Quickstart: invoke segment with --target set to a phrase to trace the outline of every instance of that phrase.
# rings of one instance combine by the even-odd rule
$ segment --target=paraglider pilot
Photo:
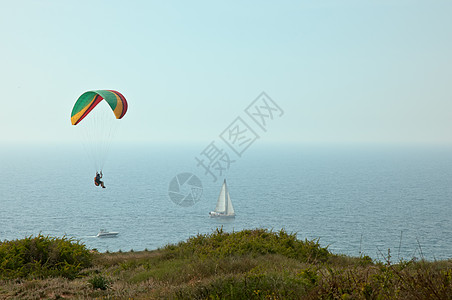
[[[96,175],[94,179],[94,182],[96,186],[102,186],[102,188],[105,188],[104,182],[100,180],[103,176],[102,171],[100,171],[100,175],[97,171],[96,174]]]

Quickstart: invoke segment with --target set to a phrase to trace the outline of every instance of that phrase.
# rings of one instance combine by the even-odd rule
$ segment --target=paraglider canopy
[[[112,90],[97,90],[95,91],[90,91],[86,92],[80,96],[74,105],[71,115],[71,121],[72,125],[76,125],[86,117],[93,109],[98,104],[103,100],[104,100],[108,103],[117,119],[120,119],[126,114],[128,105],[126,100],[122,94],[116,91]]]
[[[80,139],[96,171],[102,170],[107,157],[111,144],[115,137],[117,128],[120,123],[117,119],[122,119],[126,113],[128,108],[128,104],[124,96],[119,92],[112,90],[95,90],[85,92],[78,98],[73,107],[71,115],[71,121],[72,125],[77,125],[75,131],[80,134]]]

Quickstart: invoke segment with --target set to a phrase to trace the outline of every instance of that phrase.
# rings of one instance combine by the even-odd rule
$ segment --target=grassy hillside
[[[226,299],[452,299],[452,261],[409,261],[391,262],[389,250],[386,262],[374,262],[367,256],[355,258],[332,254],[315,241],[299,241],[295,236],[284,231],[275,232],[259,229],[228,233],[219,229],[209,235],[198,235],[176,245],[169,245],[159,250],[122,253],[92,253],[82,245],[70,240],[39,236],[0,244],[0,299]]]

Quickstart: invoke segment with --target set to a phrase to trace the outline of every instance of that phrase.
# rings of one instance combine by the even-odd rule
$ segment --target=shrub
[[[88,281],[91,285],[93,289],[97,289],[106,290],[108,287],[109,289],[110,282],[111,281],[101,275],[94,275],[93,277],[88,280]]]
[[[52,276],[60,276],[72,279],[76,277],[80,270],[91,265],[92,261],[92,255],[85,245],[66,237],[60,238],[55,238],[39,234],[36,238],[31,236],[23,239],[3,242],[0,243],[0,277],[5,279],[30,277],[31,278],[40,278]]]
[[[198,234],[197,236],[189,238],[186,242],[181,242],[177,246],[169,245],[165,247],[167,258],[184,257],[188,258],[194,255],[200,257],[212,257],[219,258],[237,255],[246,255],[250,254],[256,256],[268,254],[278,254],[305,262],[325,262],[330,253],[327,248],[323,248],[319,245],[318,240],[308,240],[302,241],[297,239],[295,234],[290,234],[282,230],[278,232],[269,231],[265,229],[245,230],[238,232],[226,233],[221,229],[217,229],[214,233],[207,235]]]

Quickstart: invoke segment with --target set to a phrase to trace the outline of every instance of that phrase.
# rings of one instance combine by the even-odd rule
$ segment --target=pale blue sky
[[[129,102],[129,111],[122,121],[118,140],[130,141],[211,142],[264,90],[286,112],[281,119],[275,120],[262,139],[270,141],[346,143],[393,143],[452,144],[452,1],[417,1],[389,0],[367,1],[64,1],[0,1],[0,85],[2,92],[0,116],[0,142],[12,144],[25,141],[68,141],[74,138],[74,128],[70,124],[70,113],[74,102],[83,92],[94,89],[114,89],[123,93]]]

